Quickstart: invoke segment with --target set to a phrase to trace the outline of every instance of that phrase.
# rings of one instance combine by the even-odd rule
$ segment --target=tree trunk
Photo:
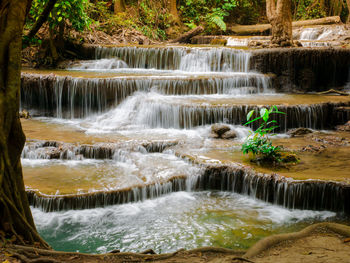
[[[346,23],[350,23],[350,0],[346,0],[347,7],[348,11],[348,15]]]
[[[0,2],[0,238],[12,238],[18,243],[25,244],[23,243],[32,244],[38,243],[47,248],[50,247],[41,238],[36,231],[24,187],[20,157],[24,144],[25,138],[18,115],[19,107],[19,99],[21,63],[22,33],[26,15],[28,12],[31,4],[31,0],[4,0]]]
[[[126,11],[125,0],[115,0],[114,7],[114,14],[116,14],[121,13]]]
[[[45,6],[43,11],[36,22],[35,23],[33,27],[30,31],[27,36],[29,39],[34,37],[43,24],[47,19],[54,6],[57,1],[58,0],[49,0]]]
[[[179,24],[180,22],[180,20],[177,9],[177,1],[175,0],[168,0],[168,6],[169,12],[172,17],[172,19],[175,24]]]
[[[271,31],[272,33],[272,44],[276,44],[280,46],[292,46],[292,17],[291,4],[291,0],[277,0],[277,4],[275,0],[266,0],[266,4],[267,16],[270,23],[272,27]]]

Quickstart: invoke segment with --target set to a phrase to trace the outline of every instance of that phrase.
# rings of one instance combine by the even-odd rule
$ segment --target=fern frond
[[[209,21],[219,27],[222,31],[226,31],[226,24],[221,17],[220,17],[216,15],[212,16],[209,19]]]

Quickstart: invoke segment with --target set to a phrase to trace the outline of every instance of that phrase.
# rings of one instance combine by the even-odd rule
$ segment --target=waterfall
[[[40,208],[47,212],[74,209],[84,209],[100,207],[104,207],[109,205],[126,203],[140,201],[151,198],[155,198],[172,192],[183,191],[192,191],[215,190],[235,192],[288,208],[298,209],[319,210],[327,210],[345,213],[350,213],[350,206],[347,201],[350,197],[350,190],[349,186],[339,183],[318,181],[297,181],[274,175],[260,174],[242,166],[207,165],[201,174],[187,177],[179,177],[170,179],[166,182],[128,189],[106,192],[97,192],[85,194],[59,196],[46,196],[35,192],[31,190],[27,191],[29,201],[32,206]]]
[[[96,50],[96,59],[107,58],[116,58],[123,61],[131,68],[157,69],[166,70],[178,70],[190,72],[206,72],[210,71],[219,72],[225,71],[240,72],[249,72],[249,63],[250,53],[248,52],[226,48],[197,48],[175,47],[144,48],[140,47],[98,47]]]
[[[161,78],[85,78],[44,75],[22,74],[21,97],[21,107],[30,110],[38,110],[42,116],[54,116],[60,118],[81,118],[86,117],[95,113],[101,113],[115,106],[137,91],[146,91],[144,92],[156,91],[161,94],[172,95],[213,94],[240,94],[261,93],[269,90],[270,80],[269,76],[253,73],[237,73],[215,77],[198,77],[187,76],[176,78],[172,76]]]

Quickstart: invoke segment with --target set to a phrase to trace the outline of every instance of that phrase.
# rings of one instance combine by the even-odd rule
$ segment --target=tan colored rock
[[[236,131],[232,130],[230,130],[226,132],[220,137],[223,139],[234,139],[238,136],[237,135]]]

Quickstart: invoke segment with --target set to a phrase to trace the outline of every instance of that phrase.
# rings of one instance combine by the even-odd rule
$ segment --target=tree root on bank
[[[329,90],[321,92],[316,93],[319,95],[335,94],[337,94],[343,96],[349,96],[350,94],[346,92],[339,91],[334,89],[329,89]]]
[[[244,255],[245,258],[253,258],[279,244],[285,241],[291,241],[303,238],[308,236],[315,232],[320,230],[333,232],[346,237],[350,237],[350,227],[345,225],[334,223],[318,223],[305,228],[301,231],[292,233],[284,234],[273,235],[265,238],[259,241],[248,250]]]

